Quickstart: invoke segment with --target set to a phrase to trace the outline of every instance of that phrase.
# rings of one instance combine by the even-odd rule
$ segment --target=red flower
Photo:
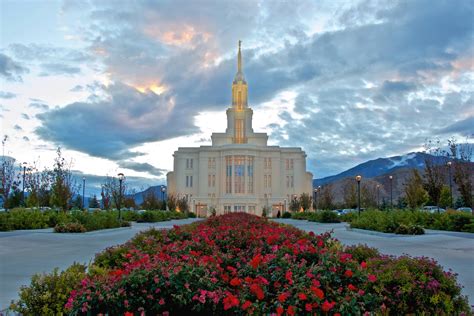
[[[349,278],[352,277],[353,273],[351,270],[346,270],[344,274],[345,276]]]
[[[336,302],[331,302],[330,304],[327,300],[325,301],[324,301],[321,307],[324,312],[328,312],[329,311],[334,307],[335,303]]]
[[[255,296],[256,294],[257,299],[262,300],[263,300],[264,296],[264,293],[262,289],[259,285],[255,284],[253,284],[250,286],[250,290]]]
[[[128,312],[128,311],[124,313],[124,316],[133,316],[135,315],[131,312]]]
[[[282,315],[284,312],[284,311],[283,307],[279,306],[280,307],[277,307],[276,311],[278,316]]]
[[[278,298],[279,302],[283,303],[283,302],[287,301],[286,300],[290,295],[289,293],[285,292],[280,294],[279,293]]]
[[[242,306],[242,309],[245,310],[253,304],[251,302],[247,300]]]
[[[364,260],[363,263],[362,261],[360,265],[362,266],[360,267],[364,269],[367,268],[367,264]]]
[[[316,287],[311,287],[311,289],[316,296],[320,299],[323,299],[324,297],[324,292],[320,289]]]
[[[290,315],[295,315],[295,307],[290,305],[287,310],[287,314]]]
[[[308,303],[306,303],[305,306],[305,310],[309,312],[312,311],[312,304]]]
[[[307,300],[307,298],[306,294],[302,293],[299,293],[298,296],[299,299],[303,301],[306,300]]]
[[[241,284],[241,280],[238,278],[233,278],[230,282],[231,285],[234,286],[240,286]]]
[[[285,274],[285,278],[289,283],[291,286],[293,283],[292,276],[292,272],[291,270],[287,270],[287,272]]]
[[[368,277],[369,282],[375,282],[377,281],[377,277],[375,275],[371,274],[369,274]]]
[[[225,310],[227,310],[235,306],[237,306],[239,305],[239,301],[237,297],[228,292],[227,291],[227,296],[223,299],[224,309]]]
[[[349,283],[348,288],[350,291],[354,291],[357,290],[357,287],[353,286],[355,285],[350,284]]]
[[[250,265],[255,269],[259,266],[262,261],[263,258],[262,258],[261,254],[257,254],[250,262]]]

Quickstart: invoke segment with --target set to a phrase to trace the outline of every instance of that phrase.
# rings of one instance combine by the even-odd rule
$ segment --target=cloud
[[[184,114],[181,109],[174,109],[174,96],[166,94],[158,95],[150,91],[142,93],[133,88],[119,83],[108,86],[104,92],[108,95],[107,99],[96,100],[89,102],[77,102],[37,115],[42,125],[36,129],[36,134],[44,139],[66,147],[84,152],[93,156],[121,160],[142,155],[142,153],[132,151],[131,148],[147,142],[157,141],[191,133],[197,131],[190,114]]]
[[[44,63],[46,64],[41,64],[42,72],[38,75],[41,76],[64,75],[75,75],[80,73],[81,71],[80,67],[72,66],[66,64],[58,63]]]
[[[22,113],[21,116],[23,119],[29,120],[30,118],[28,114],[24,113]]]
[[[47,110],[49,109],[49,105],[43,103],[39,103],[42,101],[41,100],[36,100],[40,102],[34,102],[29,104],[29,107],[32,108],[40,110]]]
[[[84,87],[80,85],[77,85],[70,89],[71,92],[80,92],[84,90]]]
[[[162,176],[165,174],[166,170],[157,168],[148,163],[142,163],[130,161],[119,161],[118,163],[121,168],[130,169],[135,171],[148,173],[155,176]]]
[[[13,93],[10,92],[0,91],[0,98],[7,99],[11,99],[16,97],[17,95]]]
[[[23,139],[25,141],[29,142],[30,140],[27,136],[23,136],[22,140]]]
[[[23,130],[22,127],[17,124],[14,126],[14,129],[17,131],[22,131]]]
[[[473,136],[474,134],[474,116],[471,116],[463,120],[458,121],[447,126],[439,130],[439,133],[444,134],[451,134],[455,133],[468,136]],[[471,106],[474,106],[474,104],[471,104]]]
[[[22,75],[28,73],[29,71],[28,69],[12,59],[6,55],[2,53],[0,53],[0,76],[9,81],[17,81],[21,82],[22,80]]]

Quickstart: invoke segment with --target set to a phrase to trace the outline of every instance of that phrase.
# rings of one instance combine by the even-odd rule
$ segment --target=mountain
[[[163,194],[162,189],[167,187],[163,185],[158,185],[156,186],[152,186],[147,188],[146,190],[129,195],[130,196],[134,198],[136,206],[137,205],[139,205],[143,203],[144,197],[148,194],[153,193],[156,197],[159,200],[166,199],[167,197],[166,190]]]
[[[364,178],[373,178],[384,175],[389,173],[393,173],[401,169],[412,169],[414,168],[420,170],[424,169],[425,165],[425,159],[429,158],[434,160],[435,164],[445,164],[448,159],[443,156],[434,156],[424,153],[418,152],[414,152],[404,155],[385,158],[380,158],[362,163],[354,167],[335,175],[313,180],[313,186],[316,187],[335,182],[343,179],[360,175]]]

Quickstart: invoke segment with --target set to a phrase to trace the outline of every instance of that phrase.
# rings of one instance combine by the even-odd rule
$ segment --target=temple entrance
[[[198,203],[197,205],[196,203],[196,216],[199,217],[207,217],[207,204],[202,204]]]
[[[272,207],[272,217],[276,217],[278,216],[278,212],[280,212],[280,218],[286,210],[285,209],[285,204],[280,202],[281,203],[273,204]]]

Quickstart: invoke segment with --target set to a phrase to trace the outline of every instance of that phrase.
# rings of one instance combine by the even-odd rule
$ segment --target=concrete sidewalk
[[[348,228],[348,223],[332,224],[324,224],[302,220],[284,219],[275,219],[279,222],[292,225],[300,229],[318,234],[333,230],[332,236],[347,245],[362,244],[367,244],[368,246],[378,248],[380,252],[384,254],[397,255],[407,254],[411,256],[425,256],[435,259],[446,270],[451,269],[458,274],[457,278],[459,283],[464,286],[463,293],[468,296],[470,304],[474,306],[474,234],[433,230],[426,230],[425,235],[410,236],[404,235],[388,234],[356,229],[352,230]]]
[[[187,219],[153,223],[133,223],[131,227],[95,231],[81,234],[65,234],[53,233],[52,229],[28,230],[5,232],[0,232],[0,311],[8,307],[12,299],[17,299],[20,286],[30,284],[31,276],[36,273],[51,272],[53,268],[58,267],[63,270],[75,262],[88,263],[94,258],[95,254],[108,247],[124,243],[138,233],[151,227],[160,228],[171,228],[175,225],[188,224],[200,219]]]

